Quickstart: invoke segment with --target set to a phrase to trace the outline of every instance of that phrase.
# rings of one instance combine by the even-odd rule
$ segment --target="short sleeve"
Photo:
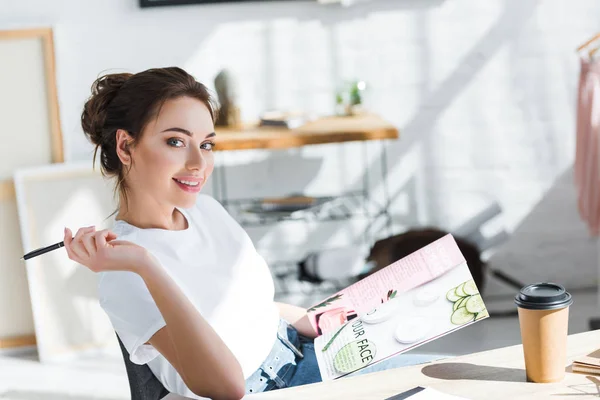
[[[114,329],[123,343],[130,355],[130,360],[136,364],[145,364],[157,357],[160,353],[151,345],[145,343],[159,330],[166,325],[163,317],[155,303],[142,278],[133,272],[121,271],[103,272],[98,287],[100,305],[108,316]]]

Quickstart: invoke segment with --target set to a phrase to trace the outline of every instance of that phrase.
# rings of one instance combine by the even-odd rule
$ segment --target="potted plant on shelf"
[[[336,114],[342,116],[349,116],[358,115],[364,113],[363,98],[362,94],[366,88],[366,83],[360,80],[356,80],[346,84],[343,90],[339,91],[336,95]]]

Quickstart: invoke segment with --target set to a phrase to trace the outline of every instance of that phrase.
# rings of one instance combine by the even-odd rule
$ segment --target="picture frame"
[[[24,29],[0,30],[0,88],[0,116],[3,126],[0,137],[5,145],[0,146],[0,220],[0,270],[3,277],[0,281],[0,315],[4,316],[0,322],[0,348],[31,346],[36,344],[25,271],[19,258],[24,254],[20,238],[13,175],[15,169],[64,161],[57,91],[53,32],[50,27]]]

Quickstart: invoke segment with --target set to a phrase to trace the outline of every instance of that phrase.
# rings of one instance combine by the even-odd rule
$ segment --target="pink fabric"
[[[574,170],[575,174],[575,183],[578,194],[578,205],[580,216],[588,226],[591,235],[600,236],[600,62],[587,60],[582,58],[578,95],[576,151]]]

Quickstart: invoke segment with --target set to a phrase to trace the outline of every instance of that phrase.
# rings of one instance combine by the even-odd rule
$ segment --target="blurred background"
[[[177,66],[184,68],[231,106],[227,126],[216,127],[224,142],[215,156],[217,169],[205,191],[221,201],[246,229],[275,275],[277,300],[308,307],[383,265],[389,256],[429,242],[442,233],[452,233],[474,252],[469,262],[492,317],[418,349],[422,352],[464,354],[521,343],[513,298],[522,285],[546,280],[562,284],[574,295],[569,331],[573,333],[594,329],[598,310],[597,287],[600,249],[591,216],[581,211],[590,194],[575,183],[574,163],[585,169],[599,168],[595,158],[576,160],[577,135],[592,134],[600,112],[596,106],[578,115],[586,122],[577,126],[581,63],[593,63],[600,40],[579,51],[579,47],[600,32],[600,3],[593,0],[497,0],[215,1],[132,0],[0,0],[0,174],[0,399],[125,399],[130,396],[124,365],[109,322],[98,307],[93,273],[71,264],[63,253],[26,262],[16,261],[24,252],[59,241],[65,224],[110,224],[112,189],[92,167],[93,150],[80,128],[80,115],[92,83],[102,72],[138,72],[152,67]],[[297,127],[306,134],[301,144],[284,144]],[[225,140],[237,135],[251,144],[239,149]],[[273,138],[271,145],[254,140],[265,128]]]

